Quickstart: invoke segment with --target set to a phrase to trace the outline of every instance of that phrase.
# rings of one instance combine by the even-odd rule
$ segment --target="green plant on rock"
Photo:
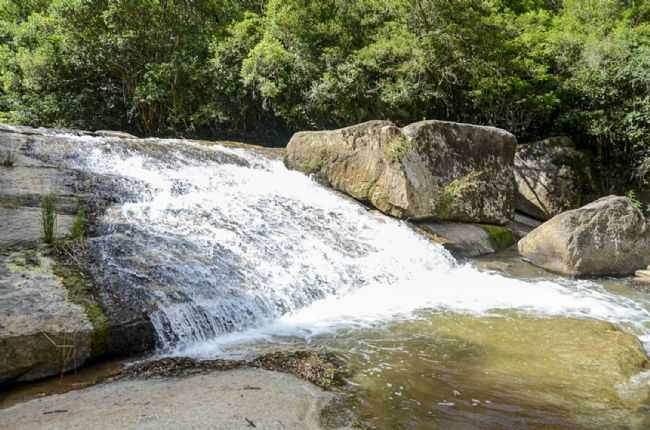
[[[463,184],[461,180],[456,179],[441,189],[436,206],[436,218],[441,219],[446,219],[450,216],[453,204],[460,195],[463,188]]]
[[[484,224],[480,224],[479,226],[488,233],[491,239],[498,249],[503,249],[507,248],[511,246],[515,243],[515,239],[512,231],[504,227],[494,225]]]
[[[643,207],[641,202],[638,198],[636,194],[633,190],[629,190],[626,194],[626,196],[630,201],[633,207],[642,211],[643,211]]]
[[[48,244],[53,244],[56,238],[57,224],[56,201],[56,196],[53,194],[49,194],[44,197],[41,204],[42,229],[44,242]]]
[[[303,163],[302,168],[302,170],[308,174],[312,174],[317,173],[320,171],[323,166],[323,160],[312,159]]]
[[[85,211],[82,207],[76,213],[75,219],[70,231],[69,238],[73,240],[84,241],[85,237],[86,222]]]
[[[387,159],[394,162],[401,162],[408,153],[412,150],[414,145],[414,141],[409,139],[401,135],[397,136],[385,145],[384,149],[384,153]]]
[[[15,166],[15,158],[14,154],[10,151],[6,151],[5,155],[0,164],[4,167],[10,168]]]

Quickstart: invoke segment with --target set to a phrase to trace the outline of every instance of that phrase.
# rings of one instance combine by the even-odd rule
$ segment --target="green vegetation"
[[[86,314],[93,327],[91,339],[91,349],[93,357],[98,357],[106,353],[110,347],[110,332],[109,321],[98,304],[92,299],[91,290],[91,286],[85,275],[81,271],[74,263],[65,264],[57,261],[52,267],[52,272],[59,278],[66,289],[68,294],[68,300],[83,307]],[[74,253],[74,250],[68,250],[67,253]]]
[[[76,214],[75,219],[70,231],[69,238],[73,240],[83,241],[85,238],[86,218],[84,209],[80,208]]]
[[[398,136],[386,144],[384,149],[385,155],[387,159],[396,162],[401,162],[403,159],[409,152],[412,148],[414,141],[410,140],[403,136]]]
[[[8,150],[0,163],[1,166],[9,168],[14,167],[15,163],[15,158],[14,154],[10,151],[9,152]]]
[[[641,201],[637,198],[636,194],[633,190],[629,190],[626,194],[626,196],[631,203],[633,207],[637,209],[642,210],[642,205]]]
[[[323,160],[314,159],[306,161],[303,165],[301,169],[305,172],[309,174],[314,174],[320,172],[320,171],[323,166]]]
[[[42,199],[41,206],[41,213],[43,237],[45,243],[49,244],[53,244],[56,238],[57,230],[56,197],[54,194],[49,194]]]
[[[515,243],[515,239],[512,231],[507,228],[495,225],[481,224],[480,227],[488,233],[491,239],[498,249],[503,249],[507,248],[511,246]]]
[[[521,142],[561,134],[570,135],[580,148],[590,149],[604,174],[603,187],[612,188],[631,183],[648,183],[650,168],[650,5],[649,1],[582,0],[188,0],[0,0],[0,121],[31,125],[128,130],[143,135],[222,136],[227,134],[281,136],[299,129],[331,128],[373,119],[391,119],[401,124],[427,118],[495,125],[515,133]]]

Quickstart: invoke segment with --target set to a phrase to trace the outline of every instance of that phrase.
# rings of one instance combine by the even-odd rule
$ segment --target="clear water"
[[[484,321],[504,315],[541,319],[578,319],[608,321],[648,342],[650,315],[647,305],[591,282],[563,280],[528,281],[507,277],[457,262],[447,251],[413,231],[406,223],[390,219],[315,183],[305,175],[287,170],[281,161],[247,150],[179,141],[151,139],[141,146],[123,140],[65,136],[85,148],[69,163],[77,168],[118,177],[134,197],[111,209],[102,221],[108,232],[123,234],[128,242],[97,239],[95,245],[110,269],[124,274],[135,289],[142,289],[152,303],[152,317],[164,352],[206,357],[236,352],[234,345],[311,343],[345,350],[346,339],[358,343],[392,327],[406,327],[417,332],[424,309],[432,315],[470,315]],[[365,370],[402,358],[358,359],[369,355],[361,351],[349,359]],[[421,344],[389,335],[390,351],[422,350]],[[423,370],[428,359],[421,354],[409,355],[416,369]],[[470,385],[462,376],[462,364],[449,374]],[[366,411],[379,411],[385,406],[367,401]],[[408,428],[426,428],[426,421],[415,420]],[[420,415],[407,407],[401,418]],[[472,421],[471,415],[461,414],[460,424]],[[385,421],[382,428],[401,428]],[[442,414],[431,408],[422,413]]]

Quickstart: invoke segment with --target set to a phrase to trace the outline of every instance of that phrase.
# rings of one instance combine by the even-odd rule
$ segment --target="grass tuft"
[[[73,240],[84,241],[85,237],[86,222],[85,211],[82,207],[77,212],[75,218],[73,225],[72,225],[69,237]]]
[[[55,240],[57,231],[56,195],[52,194],[49,194],[42,199],[41,206],[42,226],[44,243],[53,244]]]

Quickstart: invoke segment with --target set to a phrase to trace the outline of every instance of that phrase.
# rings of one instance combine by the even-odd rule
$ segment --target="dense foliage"
[[[147,135],[221,135],[233,132],[260,136],[283,135],[296,129],[334,127],[382,117],[402,124],[427,117],[494,125],[508,129],[524,141],[561,133],[571,135],[580,145],[593,151],[596,161],[627,180],[642,180],[650,171],[650,99],[650,0],[0,0],[0,121],[40,125],[124,129]]]

